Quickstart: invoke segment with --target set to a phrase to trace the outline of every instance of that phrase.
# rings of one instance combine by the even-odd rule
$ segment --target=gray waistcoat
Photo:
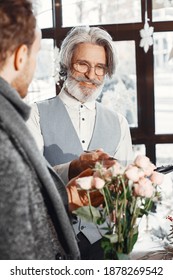
[[[56,96],[57,97],[37,103],[38,108],[40,116],[40,124],[43,137],[44,141],[44,155],[49,162],[52,166],[68,162],[78,157],[83,151],[81,143],[68,114],[64,105],[60,98]],[[97,102],[96,105],[96,118],[93,135],[89,145],[88,150],[92,150],[100,148],[103,148],[105,152],[113,156],[119,143],[120,139],[120,127],[119,120],[117,114],[111,111],[106,108],[101,104]]]
[[[52,166],[68,162],[78,157],[83,151],[81,143],[64,105],[60,98],[57,96],[54,98],[37,103],[38,108],[40,116],[40,126],[44,141],[44,155],[49,162]],[[119,120],[117,114],[109,110],[99,103],[96,103],[96,119],[95,123],[94,130],[91,141],[89,145],[88,150],[103,148],[105,152],[106,152],[113,156],[119,143],[120,139],[120,133],[121,133]],[[97,227],[95,224],[84,221],[85,220],[78,219],[78,222],[74,225],[74,229],[77,235],[81,230],[91,243],[94,243],[102,237],[102,235],[107,232],[101,228],[106,227],[106,224]]]

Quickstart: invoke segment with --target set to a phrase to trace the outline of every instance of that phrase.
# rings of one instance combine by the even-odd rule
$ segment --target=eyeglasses
[[[89,72],[91,68],[94,68],[95,72],[96,75],[99,76],[104,76],[107,72],[107,67],[105,65],[99,64],[93,67],[87,63],[83,61],[79,61],[73,64],[74,71],[75,69],[77,72],[85,74],[85,73]]]

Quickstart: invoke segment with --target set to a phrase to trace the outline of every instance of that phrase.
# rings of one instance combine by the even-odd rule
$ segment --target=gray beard
[[[89,102],[96,100],[101,93],[102,90],[104,85],[104,81],[102,84],[99,85],[98,84],[96,89],[88,88],[80,86],[79,87],[79,82],[72,77],[73,76],[68,76],[65,82],[65,87],[68,93],[76,99],[82,103]]]

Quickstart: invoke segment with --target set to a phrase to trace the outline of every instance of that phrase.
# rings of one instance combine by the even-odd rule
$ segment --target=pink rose
[[[149,158],[143,155],[138,155],[135,160],[134,163],[139,167],[143,168],[147,166],[148,166],[148,165],[150,162]]]
[[[156,167],[153,163],[151,163],[150,159],[147,157],[142,155],[138,155],[135,160],[134,163],[136,165],[140,168],[143,169],[144,172],[146,176],[150,176],[151,175],[153,171]]]
[[[143,176],[144,176],[144,172],[140,169],[138,167],[134,166],[130,165],[132,166],[129,166],[127,170],[126,169],[125,174],[128,179],[134,181],[132,182],[137,182],[139,179],[140,178]]]
[[[149,158],[143,155],[138,155],[135,160],[134,163],[136,165],[141,168],[145,168],[143,169],[147,168],[150,163],[150,162]]]
[[[139,179],[138,183],[134,184],[134,192],[136,196],[146,197],[148,198],[152,197],[152,196],[154,192],[154,188],[151,181],[147,178],[143,178]]]
[[[121,173],[121,165],[116,161],[114,165],[108,168],[108,171],[110,171],[111,176],[115,177],[119,174]]]
[[[106,169],[103,175],[103,178],[107,181],[111,181],[112,177],[112,173],[110,169]]]
[[[154,171],[151,176],[150,179],[154,184],[158,185],[162,184],[164,178],[164,174]]]
[[[80,189],[88,190],[92,188],[93,182],[93,176],[86,176],[88,177],[83,177],[76,179],[77,188],[78,187],[82,188]]]
[[[150,176],[153,172],[156,167],[154,164],[150,163],[146,168],[143,168],[143,170],[146,176]]]
[[[93,180],[93,184],[96,189],[102,189],[104,187],[105,183],[106,182],[102,179],[98,177],[94,177]]]

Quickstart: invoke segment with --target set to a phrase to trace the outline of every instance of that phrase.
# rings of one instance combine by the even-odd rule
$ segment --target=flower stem
[[[127,253],[130,253],[131,251],[132,246],[132,242],[133,236],[134,226],[136,222],[137,216],[138,218],[138,213],[136,212],[137,206],[137,200],[138,199],[134,198],[132,204],[133,202],[133,212],[130,224],[129,235],[129,241],[127,247]]]
[[[94,220],[94,216],[93,215],[91,206],[92,206],[91,202],[90,193],[87,189],[87,193],[89,205],[90,212],[92,219],[93,220]]]

